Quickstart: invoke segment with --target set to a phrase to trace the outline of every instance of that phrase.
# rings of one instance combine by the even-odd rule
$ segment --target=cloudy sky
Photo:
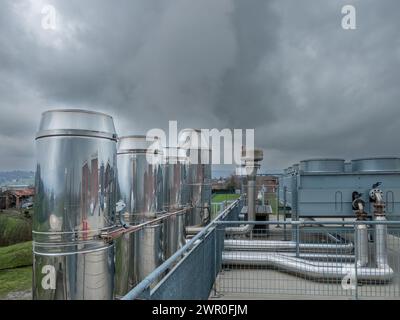
[[[258,0],[1,0],[0,16],[0,170],[34,169],[34,138],[42,111],[54,108],[82,108],[102,111],[113,115],[119,135],[144,133],[151,128],[166,128],[169,120],[177,120],[179,127],[255,129],[257,146],[264,148],[266,168],[279,169],[309,157],[342,157],[348,159],[365,156],[400,155],[399,139],[400,135],[400,2],[396,0]],[[343,30],[341,8],[348,4],[354,5],[357,11],[357,30]],[[56,10],[56,31],[42,28],[42,8],[51,4]]]

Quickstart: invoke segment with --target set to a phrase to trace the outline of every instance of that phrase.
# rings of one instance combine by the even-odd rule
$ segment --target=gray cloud
[[[0,170],[34,168],[33,141],[42,110],[57,107],[88,108],[113,114],[119,134],[142,133],[154,127],[166,128],[169,120],[178,120],[179,127],[224,128],[256,128],[256,144],[265,150],[265,167],[281,168],[305,158],[330,156],[350,158],[373,155],[398,155],[397,138],[400,134],[399,116],[400,46],[398,10],[400,6],[397,0],[334,0],[330,1],[310,0],[259,0],[121,0],[117,2],[98,0],[40,1],[6,0],[0,12],[0,145],[2,151]],[[44,4],[53,4],[58,11],[58,28],[55,32],[41,29],[41,10]],[[347,32],[341,28],[341,6],[353,3],[357,9],[357,30]]]

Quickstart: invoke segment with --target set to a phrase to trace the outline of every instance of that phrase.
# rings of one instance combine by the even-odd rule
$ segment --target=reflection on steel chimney
[[[176,148],[164,148],[165,161],[164,170],[164,210],[167,212],[175,212],[181,209],[189,203],[189,194],[188,181],[189,163],[184,150]],[[166,226],[165,231],[166,242],[165,249],[165,258],[167,259],[182,247],[185,243],[185,229],[186,211],[169,217],[165,221]]]
[[[116,134],[112,117],[101,113],[79,110],[54,110],[43,113],[36,141],[37,160],[35,208],[33,222],[33,249],[34,253],[33,274],[33,299],[63,300],[70,299],[113,299],[114,243],[106,243],[99,238],[100,233],[115,226]]]
[[[188,219],[186,225],[191,226],[202,226],[209,223],[211,216],[211,195],[212,191],[211,184],[211,151],[208,140],[202,133],[201,130],[186,129],[181,131],[178,140],[178,146],[186,151],[186,155],[189,159],[189,180],[188,185],[190,189],[190,201],[193,207],[192,214],[188,215]]]
[[[162,153],[160,149],[159,141],[157,137],[135,136],[120,137],[118,145],[118,198],[126,205],[124,214],[117,219],[119,224],[136,225],[153,219],[163,212],[163,184]],[[147,226],[138,231],[126,234],[116,240],[116,258],[115,291],[116,296],[123,296],[146,276],[163,262],[164,254],[163,221],[155,225]]]

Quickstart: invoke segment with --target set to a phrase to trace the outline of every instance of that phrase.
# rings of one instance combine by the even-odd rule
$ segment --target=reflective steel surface
[[[189,194],[190,190],[188,184],[189,162],[182,149],[170,150],[173,148],[165,148],[164,173],[164,210],[168,212],[174,212],[180,210],[189,203]],[[166,260],[185,244],[185,225],[186,213],[182,213],[175,216],[171,216],[165,220],[165,244],[165,250]]]
[[[147,226],[143,229],[139,231],[138,236],[138,243],[137,250],[134,256],[137,262],[136,272],[135,276],[139,283],[141,281],[154,270],[164,262],[165,258],[164,253],[165,247],[164,241],[165,237],[163,233],[163,222],[153,225]]]
[[[142,149],[146,144],[145,136],[140,137],[136,135],[133,143],[131,137],[120,139],[118,150],[118,194],[119,200],[123,200],[126,205],[125,222],[132,224],[138,224],[154,217],[163,210],[163,171],[161,153],[157,154],[149,153]],[[138,150],[133,148],[139,147]]]
[[[118,200],[122,200],[126,206],[122,221],[118,221],[118,223],[124,222],[128,225],[135,225],[146,222],[157,217],[163,213],[163,174],[162,155],[157,138],[150,139],[145,136],[128,136],[120,138],[118,145]],[[146,276],[163,262],[164,256],[165,244],[163,228],[163,224],[158,224],[133,233],[127,234],[116,241],[116,259],[115,292],[118,297],[124,295]]]
[[[185,245],[186,241],[185,242],[186,236],[185,226],[186,220],[186,213],[178,213],[180,214],[173,215],[169,217],[164,220],[164,229],[163,229],[165,233],[164,237],[165,245],[164,244],[165,259],[167,259],[173,255],[178,250]]]
[[[141,231],[131,233],[122,235],[121,237],[116,240],[115,267],[116,268],[115,275],[115,294],[117,298],[122,296],[128,292],[132,288],[139,283],[138,272],[137,268],[139,264],[135,262],[139,260],[139,249],[138,251],[139,243],[139,235]]]
[[[191,215],[188,215],[189,220],[187,222],[188,225],[203,225],[207,224],[210,220],[211,212],[211,196],[212,192],[211,179],[211,164],[197,164],[189,163],[189,181],[190,195],[191,205],[194,207],[192,211]],[[198,154],[198,157],[200,157],[204,154],[211,159],[211,150],[197,150]]]
[[[78,135],[83,136],[87,135],[98,136],[103,136],[116,139],[116,134],[113,119],[111,116],[102,113],[84,110],[74,109],[64,109],[62,110],[51,110],[43,113],[38,131],[37,138],[54,135],[61,135],[65,134],[70,135]]]
[[[189,165],[188,160],[185,156],[180,156],[176,157],[167,155],[164,159],[165,164],[164,165],[164,210],[168,212],[176,211],[180,209],[189,203],[189,190],[188,186],[189,176]]]
[[[205,225],[210,221],[211,211],[211,195],[212,191],[211,184],[211,151],[209,145],[209,141],[208,137],[204,136],[201,130],[186,129],[181,131],[178,138],[178,147],[185,150],[187,158],[189,159],[189,172],[188,185],[190,192],[190,204],[194,207],[191,213],[188,214],[186,220],[186,226]]]
[[[34,252],[33,293],[34,299],[112,299],[114,268],[113,253],[114,247],[113,243],[105,243],[99,239],[100,232],[115,226],[116,154],[116,143],[114,127],[111,117],[96,113],[72,110],[47,112],[43,114],[39,132],[46,132],[46,135],[39,135],[36,141],[37,165],[35,185],[36,189],[35,206],[33,221],[33,248]],[[97,131],[89,131],[95,128],[106,130],[100,138]],[[84,136],[78,135],[84,131]]]

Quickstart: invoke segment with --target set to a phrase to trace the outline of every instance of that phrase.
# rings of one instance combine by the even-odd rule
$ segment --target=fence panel
[[[242,235],[226,234],[225,239],[222,267],[221,271],[216,281],[216,290],[219,295],[230,297],[237,295],[247,298],[253,297],[268,298],[289,298],[297,296],[303,298],[338,298],[353,299],[387,298],[400,299],[400,281],[399,277],[400,257],[400,228],[392,226],[385,237],[387,252],[387,265],[379,266],[376,252],[377,238],[375,225],[367,225],[367,235],[368,241],[362,247],[358,245],[355,231],[358,226],[352,225],[340,226],[339,222],[335,225],[319,225],[315,222],[299,225],[288,223],[286,230],[288,235],[284,235],[285,230],[276,223],[276,222],[262,222],[269,227],[259,232],[256,223],[248,234]],[[222,222],[217,225],[221,231],[227,226]],[[361,253],[368,263],[360,264]]]
[[[158,300],[163,300],[167,299],[174,300],[188,300],[207,299],[215,280],[216,272],[215,252],[216,230],[214,227],[203,239],[198,242],[191,252],[182,258],[182,259],[154,289],[151,293],[151,299]]]

